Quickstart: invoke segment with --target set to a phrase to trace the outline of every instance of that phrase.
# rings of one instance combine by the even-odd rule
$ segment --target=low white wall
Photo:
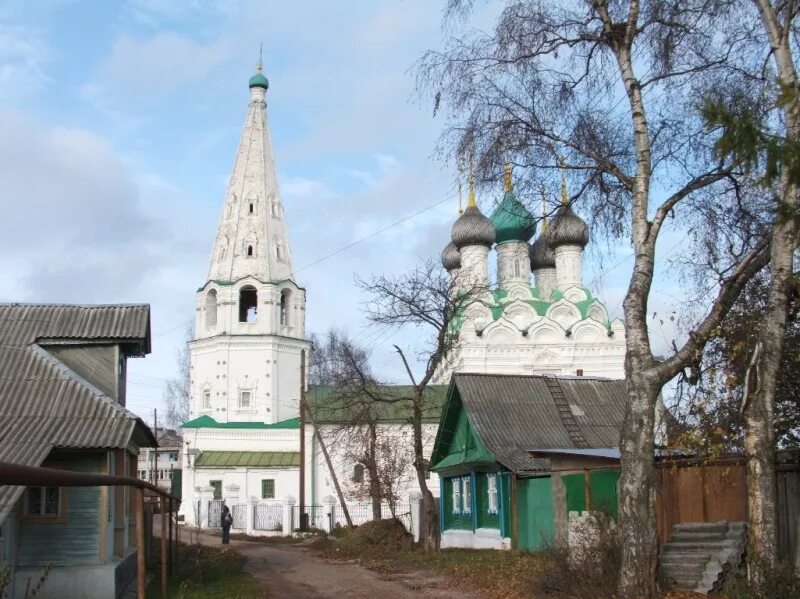
[[[36,593],[37,599],[59,599],[114,598],[116,593],[115,580],[115,573],[118,563],[105,564],[107,565],[55,567],[50,571],[40,591]],[[43,572],[44,568],[17,568],[15,574],[15,598],[24,599],[27,581],[30,577],[31,590],[35,587]]]
[[[511,539],[501,537],[499,529],[479,529],[474,531],[462,530],[445,530],[441,537],[441,548],[457,548],[490,549],[507,550],[511,548]]]

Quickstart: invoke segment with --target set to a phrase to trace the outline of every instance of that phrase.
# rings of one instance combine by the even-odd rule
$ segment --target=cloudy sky
[[[91,303],[146,302],[152,304],[153,354],[131,364],[129,406],[145,417],[162,404],[163,383],[174,371],[174,357],[194,312],[194,291],[204,283],[218,216],[248,102],[247,80],[254,70],[261,41],[270,87],[268,101],[281,189],[298,281],[308,289],[308,328],[314,332],[342,326],[373,351],[373,365],[387,380],[403,380],[390,345],[399,342],[413,350],[414,336],[402,332],[365,328],[353,274],[399,273],[420,260],[440,254],[456,212],[453,169],[431,157],[442,124],[414,95],[412,65],[424,50],[442,45],[441,3],[427,0],[252,2],[184,0],[145,0],[96,2],[5,0],[0,7],[0,265],[5,273],[0,300]],[[629,250],[603,247],[589,255],[585,277],[615,316],[621,316],[621,297],[630,268]],[[303,268],[343,247],[420,211],[416,216],[322,262]],[[493,5],[479,9],[475,23],[491,23]],[[501,192],[480,197],[486,212]]]

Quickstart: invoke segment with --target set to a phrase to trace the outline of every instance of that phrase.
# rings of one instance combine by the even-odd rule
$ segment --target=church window
[[[276,217],[276,219],[279,215],[278,208],[278,204],[276,203],[272,203],[271,206],[271,211],[272,217]]]
[[[212,289],[208,291],[206,298],[206,311],[205,309],[206,327],[209,328],[214,327],[217,322],[217,294],[216,290]]]
[[[247,248],[247,257],[253,257],[254,255],[254,249],[252,245],[248,245]]]
[[[213,489],[213,499],[218,500],[222,499],[222,480],[210,480],[209,484]]]
[[[288,303],[290,292],[286,288],[281,292],[279,309],[280,313],[279,315],[279,319],[281,326],[288,326]]]
[[[262,489],[262,499],[275,499],[275,479],[262,479],[261,483]]]
[[[487,474],[487,482],[488,508],[487,510],[489,514],[498,514],[498,502],[497,479],[497,474]]]
[[[250,201],[249,208],[249,212],[250,214],[254,214],[254,204],[251,202]]]
[[[282,247],[280,243],[281,242],[276,242],[275,247],[276,258],[279,260],[283,259],[282,251]]]
[[[252,392],[248,390],[249,391],[240,391],[239,402],[239,408],[250,408],[252,404]]]
[[[239,322],[244,323],[253,323],[257,321],[257,310],[258,298],[257,291],[253,286],[247,285],[240,289],[239,296]]]
[[[364,466],[361,464],[356,464],[353,469],[353,482],[358,483],[364,483]]]
[[[211,391],[206,389],[203,393],[202,408],[205,409],[210,409],[211,407]]]
[[[520,263],[519,259],[515,259],[514,264],[514,273],[515,277],[519,278],[521,276],[520,267]]]

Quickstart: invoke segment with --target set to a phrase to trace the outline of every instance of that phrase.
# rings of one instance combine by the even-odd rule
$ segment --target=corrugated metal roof
[[[77,448],[126,447],[137,425],[147,429],[140,419],[77,375],[43,348],[39,343],[119,343],[133,346],[136,353],[149,351],[150,338],[149,305],[120,305],[98,306],[35,304],[0,304],[0,451],[0,461],[39,466],[53,448]],[[0,485],[0,522],[22,491],[20,487]]]
[[[514,471],[530,471],[549,467],[548,460],[537,460],[528,453],[530,447],[550,449],[575,449],[574,437],[568,429],[569,424],[559,412],[544,376],[472,374],[455,374],[454,382],[471,424],[488,449],[501,464]],[[624,380],[613,380],[579,377],[566,379],[556,379],[570,408],[570,420],[576,423],[589,448],[618,448],[627,394]]]
[[[615,448],[577,449],[543,449],[537,448],[527,450],[531,453],[536,454],[538,453],[552,455],[565,455],[576,456],[595,457],[613,459],[620,459],[621,455],[619,449]]]
[[[283,468],[290,467],[300,467],[300,452],[257,452],[235,451],[204,451],[195,459],[195,468],[218,468],[241,467]]]

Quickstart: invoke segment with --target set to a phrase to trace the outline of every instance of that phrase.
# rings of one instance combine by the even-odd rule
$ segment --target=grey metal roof
[[[621,455],[620,451],[616,448],[562,449],[546,449],[536,448],[527,450],[531,453],[536,454],[563,455],[593,457],[615,459],[620,459]]]
[[[555,268],[555,254],[553,248],[549,245],[548,232],[542,232],[536,240],[529,248],[529,257],[532,270],[537,270],[543,268]]]
[[[46,350],[42,345],[57,343],[91,344],[98,343],[119,343],[134,353],[149,352],[150,342],[149,305],[111,305],[107,306],[0,304],[0,458],[0,462],[39,466],[53,448],[125,448],[135,432],[138,441],[145,444],[152,441],[152,435],[141,420],[70,369]],[[23,488],[0,485],[0,522]]]
[[[583,377],[560,378],[535,375],[462,374],[454,375],[454,381],[471,424],[487,448],[500,463],[515,472],[537,470],[549,467],[549,460],[532,458],[528,448],[553,449],[602,449],[618,447],[625,408],[626,396],[625,381]],[[554,385],[559,388],[563,397],[559,403],[551,390]]]
[[[441,256],[441,262],[443,266],[448,272],[461,267],[461,257],[458,249],[452,241],[450,241],[443,250]]]

